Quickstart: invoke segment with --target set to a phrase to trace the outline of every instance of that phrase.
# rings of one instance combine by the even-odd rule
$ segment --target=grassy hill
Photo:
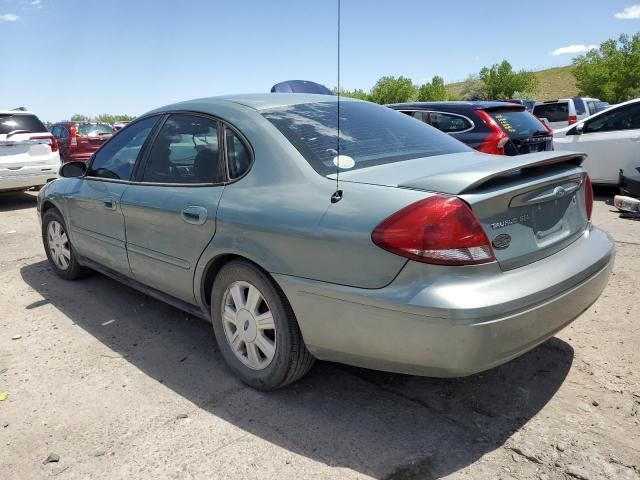
[[[573,67],[570,66],[547,69],[535,72],[536,77],[538,78],[538,89],[536,97],[537,100],[548,100],[560,98],[564,98],[576,96],[578,92],[575,79],[571,71]],[[459,96],[462,86],[462,82],[448,84],[446,87],[448,92],[453,95]]]

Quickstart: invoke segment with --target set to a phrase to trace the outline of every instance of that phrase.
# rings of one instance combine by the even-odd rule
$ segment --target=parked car
[[[57,177],[57,173],[60,166],[60,158],[57,144],[55,139],[35,114],[25,109],[0,110],[0,191],[17,191],[40,187]]]
[[[583,154],[548,152],[499,159],[476,152],[448,135],[391,109],[347,98],[340,100],[340,132],[337,96],[268,94],[205,98],[174,104],[149,112],[126,126],[95,154],[89,163],[73,162],[62,165],[61,179],[46,186],[37,197],[44,247],[53,271],[63,279],[77,279],[90,267],[212,322],[223,359],[245,383],[266,390],[287,384],[305,375],[316,358],[389,371],[442,377],[466,375],[505,363],[556,334],[596,300],[608,281],[614,252],[614,240],[591,224],[592,189],[581,165]]]
[[[122,122],[115,122],[113,125],[113,130],[117,132],[125,126],[126,126],[128,122],[120,121]]]
[[[471,101],[467,102],[423,102],[392,104],[387,106],[416,118],[448,134],[481,152],[509,156],[527,153],[553,150],[552,133],[543,123],[528,112],[523,105],[507,102],[496,102]]]
[[[640,165],[640,99],[635,99],[609,108],[577,123],[572,126],[554,131],[554,142],[558,150],[578,151],[587,153],[588,155],[583,165],[591,177],[594,183],[603,184],[617,185],[619,181],[619,170],[632,174]]]
[[[537,101],[533,100],[513,99],[504,99],[500,101],[502,101],[512,103],[516,103],[524,106],[527,110],[527,111],[531,112]]]
[[[543,120],[550,128],[555,129],[561,128],[572,125],[576,122],[600,111],[599,105],[600,101],[594,98],[580,97],[574,97],[572,98],[546,101],[537,103],[533,108],[532,113],[537,117]]]
[[[272,86],[271,93],[298,93],[321,94],[332,95],[332,92],[325,86],[315,82],[304,80],[290,80],[288,81],[281,82]]]
[[[96,151],[115,133],[114,129],[107,123],[92,122],[60,122],[55,124],[51,128],[51,132],[57,140],[60,148],[60,154],[63,162],[76,161],[87,161],[91,156]]]

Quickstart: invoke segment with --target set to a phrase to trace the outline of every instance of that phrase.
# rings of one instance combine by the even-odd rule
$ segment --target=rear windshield
[[[337,102],[329,102],[295,105],[266,111],[262,114],[289,140],[316,171],[323,175],[335,174],[337,162],[344,169],[354,169],[418,158],[469,151],[469,147],[448,135],[413,118],[388,108],[365,102],[347,101],[340,104],[340,160],[337,159]]]
[[[493,110],[488,112],[491,117],[498,123],[509,137],[513,139],[527,138],[536,135],[549,134],[545,127],[539,120],[526,110],[508,109],[503,110]]]
[[[78,135],[85,136],[95,136],[103,134],[114,134],[113,128],[107,124],[78,124],[77,131]]]
[[[568,102],[559,102],[557,103],[542,104],[534,106],[533,114],[539,118],[546,118],[550,122],[562,122],[568,120],[569,111]]]
[[[18,113],[14,114],[0,113],[0,134],[8,134],[15,131],[24,130],[28,133],[36,133],[47,132],[47,130],[43,124],[35,115],[29,114],[20,114]]]

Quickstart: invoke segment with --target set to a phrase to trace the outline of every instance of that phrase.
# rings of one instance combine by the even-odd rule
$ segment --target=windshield
[[[337,163],[344,169],[354,169],[418,158],[469,151],[469,147],[448,135],[413,118],[391,109],[366,102],[346,101],[340,104],[340,159],[337,158],[337,102],[333,102],[293,105],[263,112],[263,116],[276,126],[318,173],[325,175],[335,173]]]
[[[537,135],[550,135],[543,123],[526,110],[509,109],[507,110],[493,110],[488,112],[496,121],[510,138],[515,139],[525,138]]]
[[[110,125],[106,124],[78,124],[77,131],[78,135],[83,136],[95,136],[114,133],[113,129]]]
[[[21,130],[27,131],[23,133],[36,133],[47,132],[47,130],[40,120],[35,115],[29,114],[19,114],[21,113],[12,114],[2,113],[0,116],[0,134],[8,134],[14,131]]]

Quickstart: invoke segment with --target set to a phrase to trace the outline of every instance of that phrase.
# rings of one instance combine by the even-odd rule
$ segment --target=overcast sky
[[[0,41],[3,62],[0,77],[0,109],[24,106],[36,112],[44,120],[56,121],[74,114],[125,113],[137,115],[155,107],[182,99],[225,94],[268,91],[274,83],[288,79],[310,79],[332,87],[337,83],[337,0],[311,1],[291,0],[184,0],[169,2],[145,0],[0,0]],[[526,2],[506,1],[342,0],[342,87],[369,89],[381,75],[406,75],[419,84],[437,74],[449,81],[460,80],[484,66],[507,59],[518,69],[570,64],[571,57],[613,36],[640,31],[640,4],[616,0],[547,1]]]

